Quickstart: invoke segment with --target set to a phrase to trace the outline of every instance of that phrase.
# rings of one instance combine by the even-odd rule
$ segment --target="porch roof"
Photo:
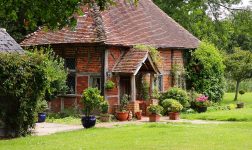
[[[112,72],[117,73],[121,73],[132,74],[136,75],[143,66],[144,65],[148,65],[149,69],[153,70],[154,72],[159,74],[160,72],[158,68],[154,62],[153,61],[148,51],[146,50],[141,50],[133,48],[129,50],[114,67],[112,71]]]

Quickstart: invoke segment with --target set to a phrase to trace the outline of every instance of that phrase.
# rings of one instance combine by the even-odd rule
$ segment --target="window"
[[[90,84],[90,86],[94,88],[99,88],[97,89],[101,90],[101,77],[99,76],[91,76],[90,81],[91,86]]]
[[[158,87],[158,89],[161,93],[163,90],[163,76],[162,75],[158,75],[158,77],[157,75],[154,81],[154,86]]]
[[[67,94],[75,94],[76,78],[76,62],[75,58],[66,58],[65,61],[65,66],[68,70],[67,85],[69,89],[68,88]]]

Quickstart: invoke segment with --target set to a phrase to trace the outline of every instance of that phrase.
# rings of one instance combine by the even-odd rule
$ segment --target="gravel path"
[[[76,130],[85,129],[81,126],[83,125],[70,125],[51,123],[36,123],[36,126],[33,135],[41,136],[46,135],[48,135],[59,132],[63,132]],[[148,118],[149,117],[142,117],[142,119],[140,120],[132,121],[116,122],[100,123],[96,124],[95,128],[96,127],[101,128],[112,128],[116,126],[118,126],[130,124],[140,125],[141,124],[149,123]],[[162,117],[160,123],[183,123],[202,124],[221,124],[226,123],[228,122],[220,121],[215,121],[197,120],[188,120],[184,119],[176,120],[169,120],[169,117]]]

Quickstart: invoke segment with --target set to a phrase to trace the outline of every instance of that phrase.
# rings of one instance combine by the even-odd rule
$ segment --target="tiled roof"
[[[14,52],[22,53],[24,52],[23,50],[17,42],[7,33],[5,29],[1,28],[0,29],[0,52],[9,52],[7,53]]]
[[[159,71],[152,61],[152,60],[148,51],[142,50],[140,50],[132,48],[132,49],[128,51],[114,67],[112,71],[112,72],[117,73],[124,73],[133,74],[137,74],[140,69],[144,63],[148,60],[152,66],[152,68],[158,72],[159,74]]]
[[[157,48],[195,48],[199,45],[199,40],[182,27],[160,9],[150,0],[139,0],[138,6],[136,8],[133,4],[127,3],[123,0],[118,0],[117,6],[112,6],[107,10],[99,14],[98,8],[89,9],[85,9],[85,16],[79,16],[77,20],[77,28],[73,31],[68,28],[63,28],[62,30],[53,32],[52,31],[46,32],[42,30],[39,30],[30,36],[20,44],[24,46],[67,43],[88,43],[103,42],[108,45],[131,46],[138,44],[142,44],[151,45]]]

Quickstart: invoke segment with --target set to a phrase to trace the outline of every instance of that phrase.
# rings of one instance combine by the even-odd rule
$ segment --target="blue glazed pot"
[[[45,122],[46,118],[46,113],[38,113],[38,122]]]
[[[96,117],[94,116],[83,116],[81,120],[82,124],[84,128],[90,128],[95,126],[96,122]]]
[[[206,112],[207,111],[207,107],[197,107],[197,109],[196,109],[198,113]]]

